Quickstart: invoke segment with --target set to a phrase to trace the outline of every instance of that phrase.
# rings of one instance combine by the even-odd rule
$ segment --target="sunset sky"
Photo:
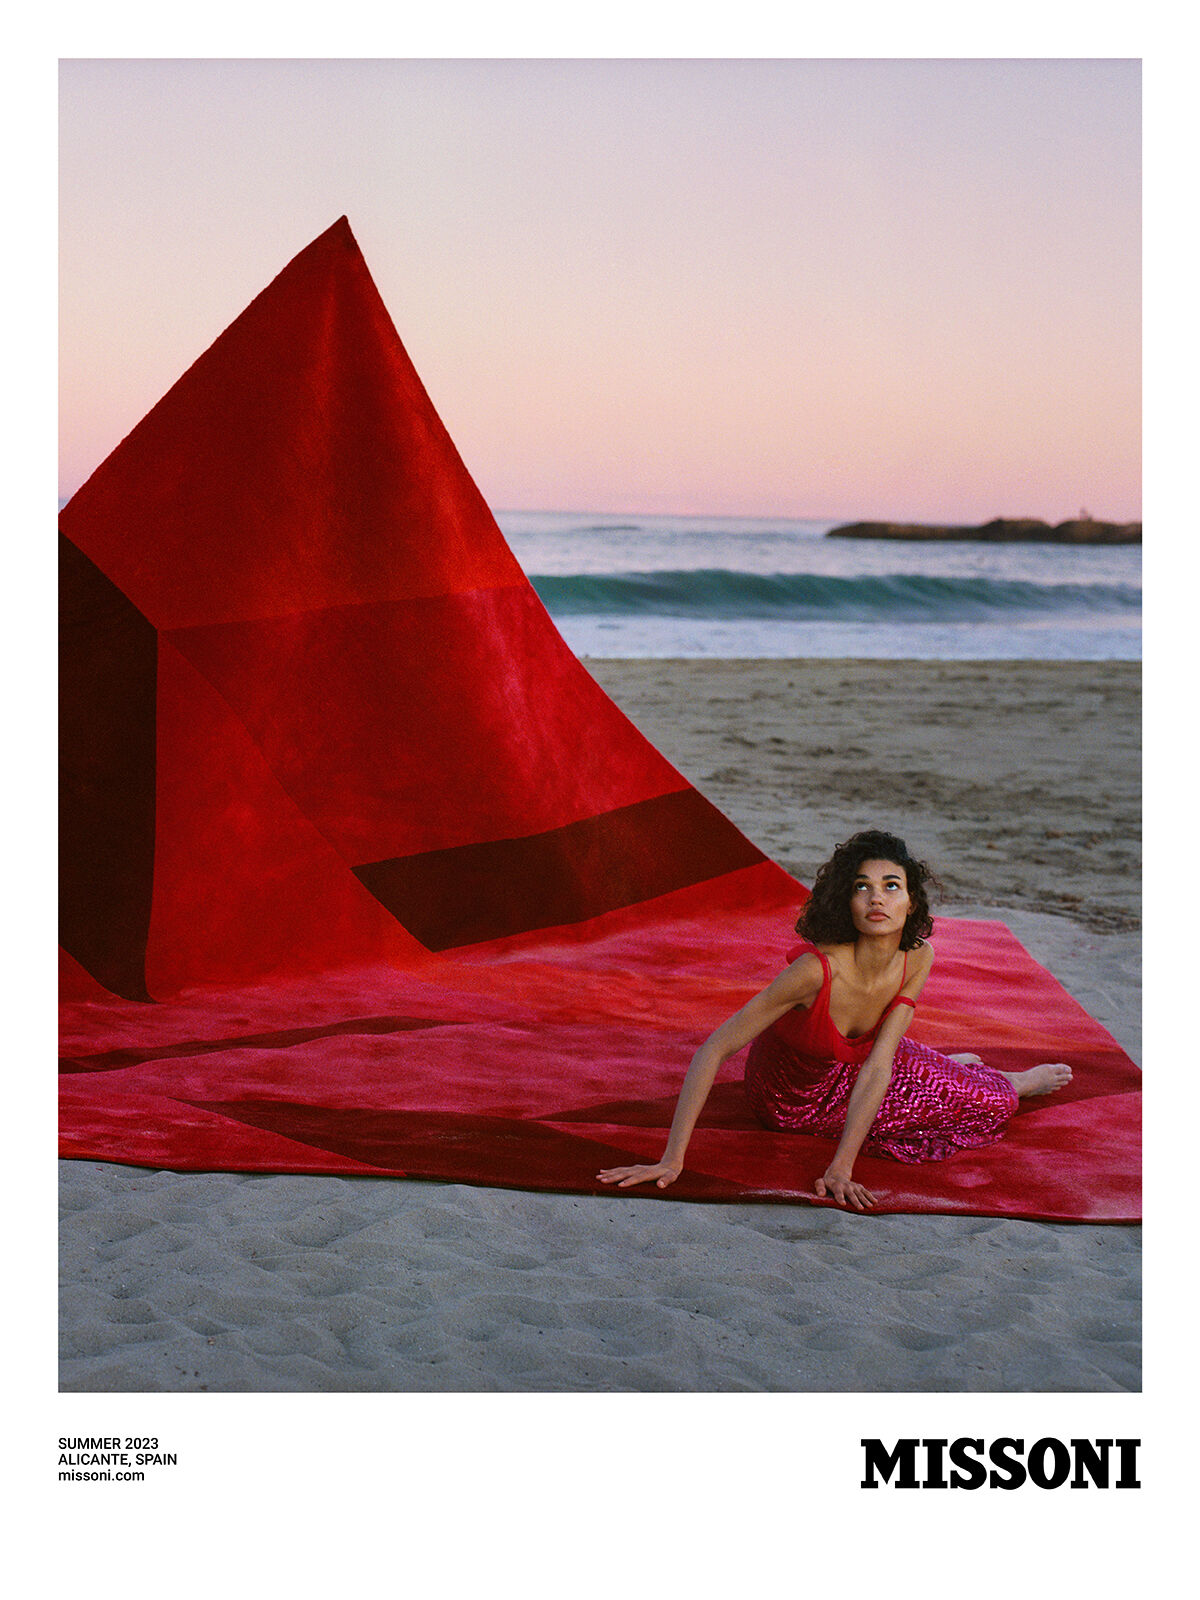
[[[67,60],[61,69],[61,496],[69,496],[172,383],[300,248],[345,213],[407,349],[471,472],[493,508],[977,521],[996,516],[1139,518],[1139,65],[1123,59],[587,60]]]

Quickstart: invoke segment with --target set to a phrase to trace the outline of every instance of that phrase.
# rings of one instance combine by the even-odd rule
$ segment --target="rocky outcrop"
[[[1074,519],[1053,525],[1039,519],[998,519],[976,526],[925,525],[882,522],[860,522],[837,527],[829,531],[827,538],[846,538],[930,541],[1036,542],[1079,544],[1119,544],[1142,543],[1142,526],[1140,522],[1113,523],[1087,518]]]

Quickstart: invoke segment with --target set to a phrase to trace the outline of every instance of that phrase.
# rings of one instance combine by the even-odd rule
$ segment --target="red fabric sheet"
[[[517,565],[418,381],[343,218],[299,255],[195,364],[73,498],[62,514],[63,974],[62,1148],[65,1155],[187,1170],[387,1173],[534,1188],[593,1191],[598,1167],[656,1154],[694,1045],[781,966],[804,889],[771,863],[645,741],[568,651]],[[1138,1216],[1138,1071],[1116,1045],[999,924],[939,921],[937,962],[913,1035],[1011,1068],[1064,1057],[1077,1073],[1067,1093],[1025,1106],[998,1147],[919,1168],[863,1160],[859,1176],[882,1196],[880,1208],[1116,1221]],[[821,1141],[764,1132],[747,1112],[734,1061],[718,1083],[670,1199],[806,1199],[829,1154]]]

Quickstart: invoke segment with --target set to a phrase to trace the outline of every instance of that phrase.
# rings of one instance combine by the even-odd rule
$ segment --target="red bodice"
[[[817,955],[824,969],[821,990],[808,1008],[795,1007],[772,1025],[772,1031],[798,1055],[815,1062],[835,1061],[863,1064],[885,1018],[899,1005],[910,1005],[915,1011],[915,1001],[898,993],[886,1007],[874,1027],[868,1032],[851,1038],[842,1034],[832,1022],[829,1013],[832,973],[829,961],[823,952],[807,942],[788,951],[789,963],[807,950]],[[902,984],[906,978],[907,956]]]

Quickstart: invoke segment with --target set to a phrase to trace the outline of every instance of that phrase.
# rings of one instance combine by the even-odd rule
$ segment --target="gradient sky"
[[[61,495],[69,496],[160,396],[298,250],[345,212],[408,351],[477,483],[492,507],[970,521],[1001,515],[1140,517],[1139,65],[1125,60],[67,60],[61,72]]]

